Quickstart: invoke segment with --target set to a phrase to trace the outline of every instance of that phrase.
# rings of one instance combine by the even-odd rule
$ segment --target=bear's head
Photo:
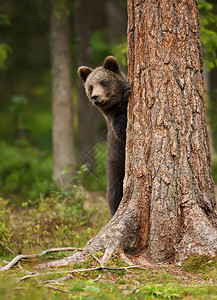
[[[79,77],[83,80],[87,96],[91,103],[104,110],[108,109],[114,105],[121,101],[124,83],[126,82],[126,77],[121,71],[117,62],[115,58],[109,55],[104,61],[103,66],[95,69],[94,70],[88,67],[82,66],[78,69],[78,73]]]

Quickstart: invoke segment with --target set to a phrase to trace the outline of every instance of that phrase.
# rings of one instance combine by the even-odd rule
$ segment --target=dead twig
[[[91,254],[94,259],[99,263],[102,269],[104,269],[105,268],[101,261],[93,254]]]
[[[48,253],[54,252],[67,251],[71,251],[80,250],[79,248],[71,247],[64,247],[60,248],[55,248],[47,249],[38,254],[23,255],[19,255],[17,256],[10,262],[6,265],[4,267],[0,268],[0,271],[4,271],[8,270],[18,263],[20,260],[24,259],[28,259],[42,256]]]
[[[34,272],[27,270],[24,268],[22,266],[19,260],[18,265],[18,267],[23,271],[26,273],[31,275],[35,273]]]
[[[56,287],[55,287],[51,285],[43,284],[45,285],[40,285],[40,287],[45,287],[56,290],[57,291],[63,292],[66,293],[71,293],[71,291],[70,291]]]
[[[8,247],[6,247],[6,251],[7,250],[14,255],[15,255],[15,252]]]
[[[67,286],[61,283],[56,280],[47,280],[40,283],[44,285],[47,284],[52,284],[52,283],[56,285],[65,286]]]
[[[99,270],[126,270],[135,268],[144,269],[143,267],[134,265],[136,266],[117,267],[119,268],[111,267],[107,267],[103,266],[103,268],[100,266],[91,268],[83,269],[78,269],[69,271],[57,270],[56,270],[52,272],[43,272],[27,275],[23,277],[22,277],[18,280],[21,281],[32,277],[49,275],[52,274],[62,273],[62,274],[66,273],[69,275],[65,276],[65,275],[60,277],[55,281],[60,282],[62,282],[71,279],[73,274],[75,273],[88,272]],[[67,276],[67,280],[66,278]]]
[[[35,277],[43,274],[41,273],[33,273],[35,274],[30,274],[22,277],[18,280],[20,281],[33,277]],[[49,272],[48,273],[49,275]]]

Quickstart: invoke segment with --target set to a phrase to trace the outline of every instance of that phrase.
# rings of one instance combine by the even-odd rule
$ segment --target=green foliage
[[[17,129],[25,129],[24,120],[23,122],[24,108],[27,106],[28,102],[28,101],[25,96],[21,95],[13,95],[11,101],[12,103],[10,107],[11,111],[13,111],[15,113],[17,121],[16,119],[16,125]]]
[[[217,269],[217,254],[215,257],[211,257],[207,255],[204,255],[194,254],[185,261],[183,263],[183,270],[194,273],[207,273],[214,268]]]
[[[213,179],[216,185],[217,183],[217,156],[214,156],[212,160],[211,170]]]
[[[67,14],[70,14],[70,10],[69,8],[68,1],[66,0],[57,0],[56,6],[55,9],[55,14],[58,19],[61,17],[61,13],[63,9],[66,9]]]
[[[152,299],[153,297],[159,299],[169,299],[167,300],[175,299],[179,299],[181,298],[181,294],[179,294],[178,289],[173,287],[169,285],[155,284],[147,284],[137,289],[136,294],[143,294],[145,297],[145,299]]]
[[[8,16],[3,14],[0,14],[0,25],[10,25],[10,20]]]
[[[76,175],[72,177],[71,181],[73,182],[73,185],[68,186],[64,186],[57,191],[52,193],[56,196],[56,198],[61,204],[60,208],[62,217],[65,218],[72,219],[70,220],[74,223],[78,222],[77,221],[78,215],[81,223],[84,211],[83,208],[84,199],[85,199],[86,190],[83,186],[83,179],[84,175],[87,171],[87,166],[83,165],[77,170]]]
[[[119,44],[114,47],[113,46],[112,53],[116,58],[123,66],[127,66],[127,52],[128,46],[127,41],[124,42]]]
[[[8,227],[9,215],[9,211],[7,208],[8,201],[7,201],[2,198],[0,198],[0,252],[1,254],[4,250],[4,245],[7,245],[8,240],[12,237],[11,236],[10,230]]]
[[[93,54],[96,61],[102,61],[104,60],[106,56],[111,55],[111,54],[115,56],[119,63],[120,63],[124,66],[128,65],[127,64],[127,46],[126,37],[124,37],[124,39],[118,43],[109,43],[106,34],[103,30],[99,30],[94,33],[91,38],[91,46],[93,50]]]
[[[98,30],[92,35],[91,40],[91,46],[93,51],[93,55],[95,59],[96,60],[103,61],[105,57],[111,54],[112,45],[109,43],[107,41],[106,33],[102,30]]]
[[[5,60],[7,59],[8,55],[8,54],[12,52],[12,50],[10,46],[6,44],[1,44],[0,47],[0,69],[4,69],[5,67]]]
[[[126,270],[100,270],[74,273],[72,277],[62,285],[58,285],[56,281],[61,275],[61,269],[64,276],[67,270],[89,268],[98,266],[98,262],[92,257],[81,263],[68,267],[58,268],[58,273],[54,270],[49,270],[49,274],[43,273],[38,277],[17,282],[17,279],[27,274],[16,266],[11,270],[0,277],[1,298],[6,299],[78,299],[110,300],[115,299],[137,300],[150,299],[215,299],[217,291],[216,284],[216,273],[212,273],[216,268],[216,258],[198,255],[187,261],[183,267],[173,266],[163,266]],[[4,223],[3,237],[0,241],[3,251],[4,259],[11,260],[14,256],[8,254],[8,249],[17,253],[38,253],[47,248],[66,246],[84,246],[89,239],[101,228],[102,223],[106,223],[104,214],[100,215],[95,196],[93,203],[94,207],[93,216],[90,215],[89,210],[85,209],[85,201],[90,202],[90,199],[83,197],[83,205],[71,212],[72,218],[66,214],[67,204],[64,210],[60,207],[65,205],[64,199],[54,196],[47,198],[41,197],[34,206],[29,202],[23,203],[23,208],[16,211],[7,206],[7,202],[0,198],[0,224]],[[34,266],[39,263],[62,258],[72,253],[63,251],[55,253],[49,253],[35,260],[24,260],[20,263],[27,271],[39,272]],[[112,258],[106,265],[113,267],[126,266],[126,263],[115,253]],[[94,255],[101,260],[102,256],[101,252]],[[75,198],[70,203],[75,207],[77,202]],[[50,288],[41,286],[47,283]],[[51,287],[59,289],[54,291]],[[63,294],[60,289],[65,290]],[[96,216],[95,221],[92,217]],[[207,273],[211,274],[208,278]]]
[[[84,209],[84,196],[77,195],[71,198],[70,203],[63,198],[60,199],[54,195],[46,199],[42,197],[35,202],[32,206],[32,201],[23,203],[23,208],[19,210],[19,214],[14,213],[10,207],[6,207],[7,202],[0,198],[0,238],[1,254],[6,254],[8,248],[17,253],[28,251],[28,249],[33,249],[36,251],[37,248],[50,247],[70,246],[71,242],[75,246],[81,247],[90,237],[89,228],[83,226],[88,223],[90,218],[90,213]]]
[[[206,64],[208,71],[216,66],[217,66],[217,15],[213,13],[213,6],[212,4],[205,1],[199,1],[198,4],[200,13],[201,35],[201,42],[204,55],[204,63]]]
[[[0,45],[0,69],[4,69],[5,67],[5,63],[4,63],[7,58],[9,53],[13,51],[12,50],[10,46],[4,43],[3,43],[1,44]],[[3,25],[8,25],[10,24],[10,20],[8,16],[6,15],[0,14],[0,26]]]
[[[93,158],[94,163],[93,165],[89,167],[89,171],[85,173],[84,178],[84,185],[88,190],[93,191],[106,191],[107,183],[106,159],[107,155],[107,148],[106,143],[96,143],[94,147],[94,160]]]
[[[24,139],[24,141],[20,140],[17,144],[18,145],[12,146],[0,141],[0,188],[2,195],[9,196],[12,201],[18,202],[22,199],[37,199],[41,193],[46,195],[50,194],[51,185],[52,179],[52,170],[53,166],[51,157],[45,153],[38,150],[32,148]]]

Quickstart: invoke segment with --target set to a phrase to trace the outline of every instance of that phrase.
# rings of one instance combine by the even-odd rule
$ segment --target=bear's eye
[[[92,92],[93,90],[93,86],[91,84],[89,87],[89,91]]]
[[[102,82],[101,80],[101,84],[103,87],[107,86],[107,83],[104,79]]]

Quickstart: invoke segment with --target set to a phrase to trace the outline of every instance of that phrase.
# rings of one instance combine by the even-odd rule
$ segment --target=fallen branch
[[[69,275],[72,274],[77,273],[94,271],[99,270],[126,270],[135,268],[144,269],[145,269],[144,267],[133,265],[135,266],[129,266],[114,268],[116,267],[110,267],[102,266],[104,267],[99,266],[91,268],[83,269],[78,269],[69,271],[57,270],[56,270],[52,272],[43,272],[27,275],[23,277],[22,277],[18,280],[21,281],[32,277],[49,275],[53,274],[62,273],[68,273]],[[65,280],[63,280],[63,277],[67,277],[65,275],[56,280],[58,282],[62,282],[67,280]],[[71,277],[67,279],[68,281],[68,279],[72,278]]]
[[[71,293],[71,291],[67,290],[52,286],[53,285],[49,285],[45,284],[46,285],[40,285],[40,287],[45,287],[56,290],[57,291],[63,292],[66,293]]]
[[[35,274],[30,274],[22,277],[18,280],[20,281],[33,277],[35,277],[43,274],[41,273],[33,273]],[[49,274],[49,273],[50,272],[46,273]]]
[[[61,248],[55,248],[47,249],[42,252],[38,254],[23,255],[19,255],[17,256],[10,262],[6,265],[4,267],[0,268],[0,271],[4,271],[8,270],[18,263],[20,260],[24,259],[28,259],[42,256],[48,253],[54,252],[67,251],[73,251],[77,250],[77,251],[81,250],[80,248],[70,247],[63,247]]]
[[[94,259],[99,263],[102,269],[104,269],[105,268],[101,261],[93,254],[91,254]]]

